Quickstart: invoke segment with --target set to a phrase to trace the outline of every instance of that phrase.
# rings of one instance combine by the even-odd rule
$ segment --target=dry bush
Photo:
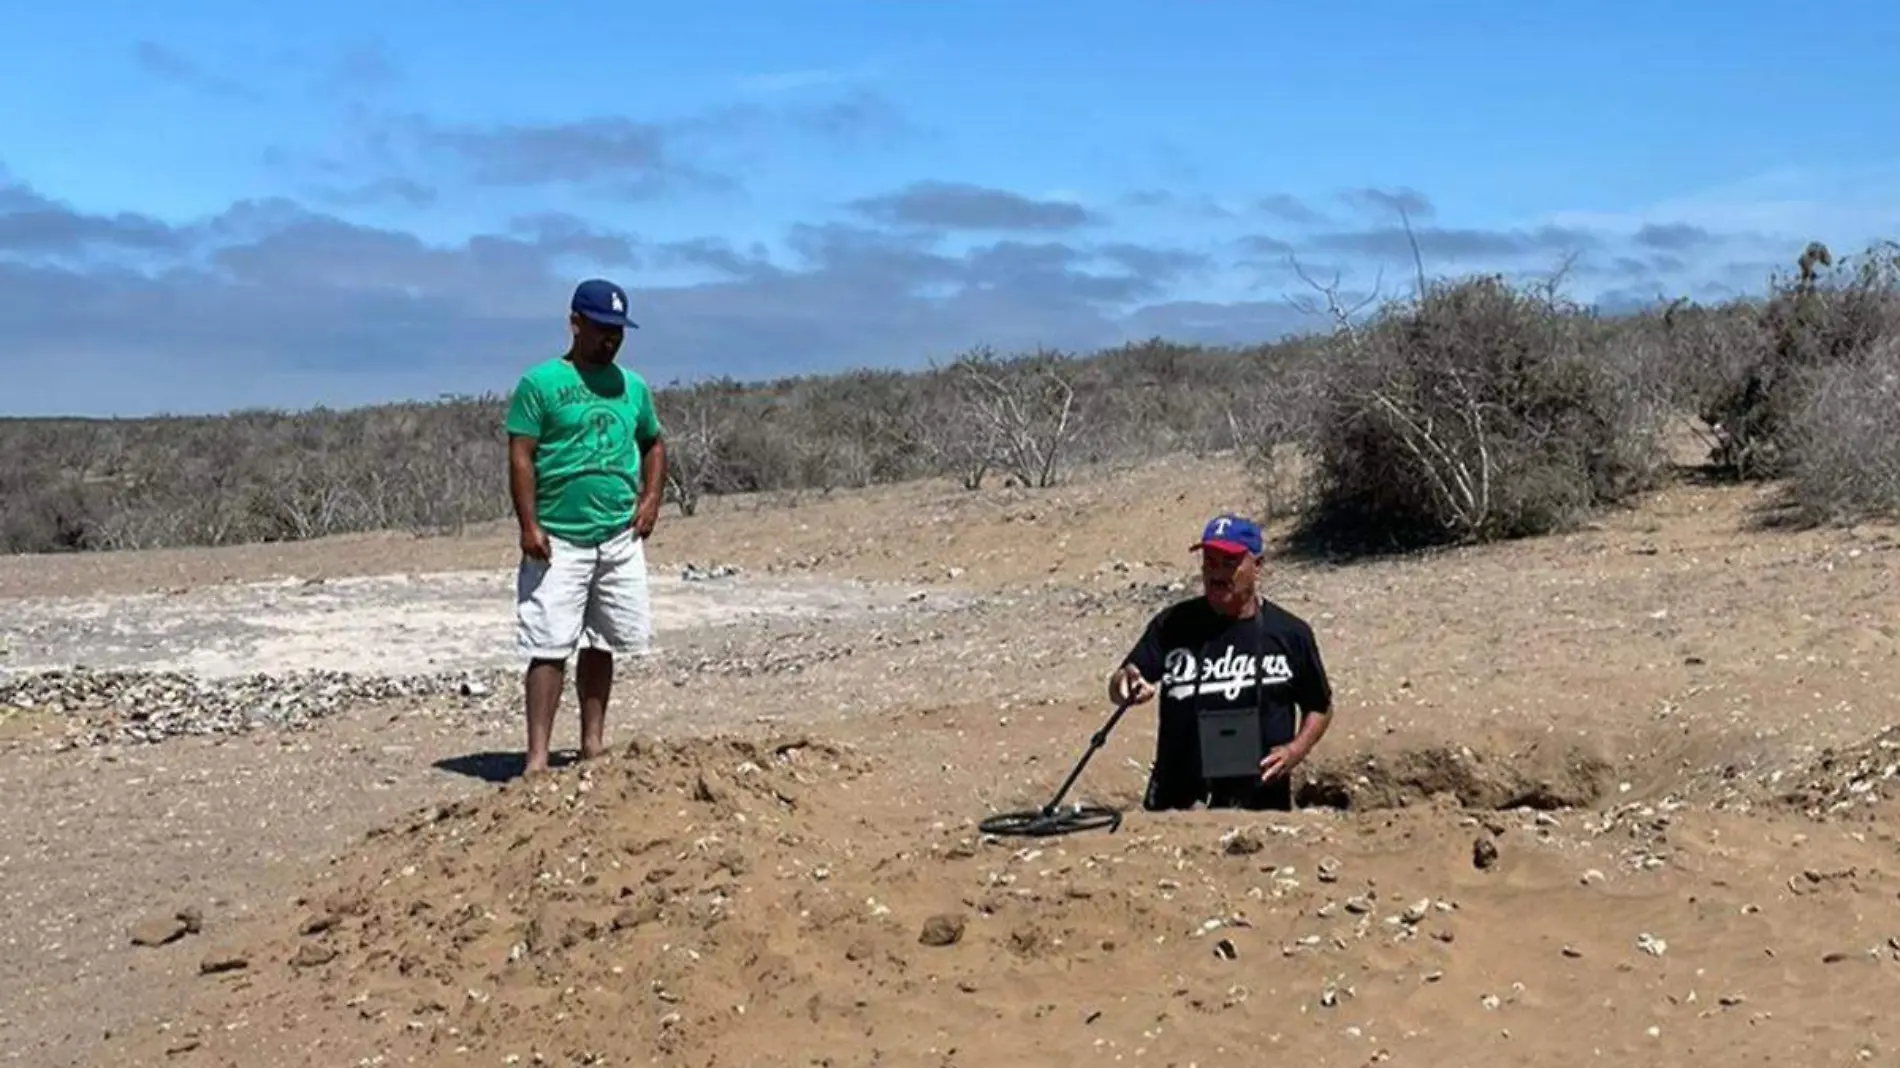
[[[1041,488],[1052,487],[1062,480],[1071,452],[1087,422],[1084,405],[1078,402],[1072,356],[1047,350],[1012,359],[1001,359],[985,347],[959,356],[947,369],[957,388],[958,405],[954,417],[964,424],[958,434],[971,450],[965,486],[978,489],[984,471],[1000,468],[1017,485]]]
[[[1799,391],[1800,399],[1784,430],[1789,452],[1786,502],[1796,520],[1814,524],[1900,517],[1900,334],[1895,332],[1854,357],[1807,370]]]
[[[1653,486],[1662,470],[1663,397],[1656,381],[1654,353],[1632,346],[1630,337],[1557,299],[1555,292],[1519,291],[1497,277],[1426,285],[1418,301],[1386,304],[1370,324],[1360,328],[1344,320],[1334,336],[1321,387],[1311,499],[1295,534],[1296,545],[1360,551],[1437,543],[1486,541],[1562,530],[1590,511]]]
[[[1804,391],[1822,369],[1858,361],[1877,340],[1900,332],[1900,248],[1889,243],[1837,264],[1826,246],[1813,242],[1801,253],[1794,278],[1772,280],[1770,298],[1759,307],[1737,306],[1717,316],[1696,316],[1675,333],[1680,362],[1698,371],[1698,413],[1716,434],[1710,462],[1727,474],[1748,479],[1776,478],[1786,473],[1791,454],[1786,434],[1793,414],[1805,404]]]
[[[1773,341],[1761,318],[1759,305],[1737,300],[1707,308],[1684,300],[1675,301],[1653,322],[1641,321],[1637,328],[1666,347],[1668,393],[1676,410],[1696,417],[1692,427],[1703,437],[1712,464],[1729,470],[1740,457],[1723,433],[1722,418],[1728,392],[1746,379],[1772,349]]]
[[[1253,495],[1260,503],[1259,519],[1271,523],[1284,516],[1299,516],[1310,506],[1311,483],[1302,464],[1317,442],[1327,375],[1322,360],[1328,350],[1324,345],[1310,345],[1290,353],[1272,366],[1252,366],[1236,392],[1226,398],[1223,414],[1227,437],[1249,474]]]
[[[130,549],[294,540],[378,528],[447,533],[506,513],[505,456],[498,397],[479,397],[338,412],[321,409],[298,413],[247,411],[216,417],[127,420],[23,420],[0,422],[0,446],[12,455],[37,457],[36,466],[14,465],[0,484],[0,552]]]

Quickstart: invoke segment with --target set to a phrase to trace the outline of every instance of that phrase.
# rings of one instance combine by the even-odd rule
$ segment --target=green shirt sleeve
[[[542,431],[542,420],[545,409],[544,399],[536,383],[528,376],[522,376],[514,390],[504,423],[506,432],[510,434],[539,439]]]

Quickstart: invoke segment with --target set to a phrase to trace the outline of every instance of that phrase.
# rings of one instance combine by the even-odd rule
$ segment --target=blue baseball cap
[[[1264,547],[1262,533],[1254,522],[1242,516],[1229,513],[1217,516],[1207,522],[1200,540],[1190,547],[1191,551],[1209,549],[1234,554],[1261,555]]]
[[[604,279],[587,279],[578,284],[571,302],[571,310],[595,322],[606,326],[637,329],[638,325],[627,318],[628,300],[625,291],[615,283]]]

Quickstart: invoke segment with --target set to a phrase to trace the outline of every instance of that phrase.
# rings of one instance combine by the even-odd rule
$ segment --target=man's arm
[[[1302,712],[1310,719],[1330,720],[1334,699],[1332,686],[1316,637],[1310,627],[1302,626],[1297,637],[1296,652],[1303,663],[1298,664],[1295,700]]]
[[[657,522],[663,500],[667,473],[667,456],[664,427],[659,419],[651,389],[642,381],[640,386],[642,394],[640,410],[636,420],[635,434],[641,455],[641,483],[635,511],[635,527],[637,535],[642,538],[649,536]]]
[[[1150,620],[1139,639],[1108,678],[1108,693],[1110,701],[1117,704],[1132,700],[1137,704],[1152,696],[1154,688],[1161,680],[1164,668],[1161,632],[1165,611]]]
[[[1332,687],[1311,628],[1301,625],[1293,636],[1291,655],[1294,661],[1294,701],[1301,715],[1296,736],[1285,744],[1273,747],[1261,763],[1263,782],[1272,781],[1288,774],[1311,754],[1330,728],[1333,709]]]
[[[663,437],[655,437],[643,444],[641,455],[641,486],[638,492],[634,524],[636,534],[642,538],[649,537],[657,522],[663,500],[666,474],[666,449]]]
[[[531,558],[545,560],[550,557],[550,547],[539,523],[536,500],[538,484],[535,462],[544,410],[540,394],[531,381],[525,378],[515,388],[504,423],[509,443],[509,476],[510,496],[519,527],[521,550]]]
[[[534,463],[538,442],[534,437],[512,433],[509,437],[509,484],[514,513],[523,532],[539,528],[536,503],[537,484]]]
[[[647,443],[642,453],[642,483],[640,497],[642,504],[651,501],[656,508],[663,499],[668,459],[664,437],[656,437]]]
[[[1302,708],[1300,727],[1291,744],[1297,747],[1301,755],[1310,754],[1327,732],[1333,717],[1330,709],[1308,711]]]

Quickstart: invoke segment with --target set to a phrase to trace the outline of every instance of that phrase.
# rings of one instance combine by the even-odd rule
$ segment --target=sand
[[[1340,691],[1339,724],[1301,774],[1308,809],[1281,816],[1135,812],[1153,723],[1132,713],[1087,768],[1071,799],[1131,808],[1121,828],[1048,839],[986,839],[977,819],[1046,801],[1106,714],[1099,681],[1149,613],[1192,583],[1186,545],[1206,511],[1245,500],[1244,480],[1224,461],[1171,460],[1048,492],[902,486],[802,503],[723,552],[745,580],[823,591],[817,611],[769,610],[749,622],[714,613],[675,631],[668,653],[621,684],[609,758],[530,781],[468,770],[519,745],[515,721],[443,705],[369,705],[293,735],[53,753],[22,729],[0,762],[0,787],[39,790],[38,810],[0,814],[9,957],[0,970],[0,1048],[19,1064],[1222,1065],[1290,1057],[1308,1065],[1895,1063],[1900,1048],[1882,998],[1900,975],[1900,898],[1889,792],[1900,765],[1890,530],[1756,531],[1754,490],[1686,485],[1567,537],[1346,567],[1275,560],[1267,592],[1314,623]],[[103,561],[94,574],[31,570],[32,597],[121,598],[187,576],[189,613],[122,599],[101,613],[129,634],[181,634],[284,579],[277,611],[303,603],[287,579],[378,574],[363,541]],[[407,592],[442,609],[473,651],[493,576],[369,581],[393,605]],[[505,531],[418,547],[435,572],[465,571],[505,547]],[[310,655],[287,622],[279,644],[233,636],[222,648],[288,665]],[[714,515],[663,525],[654,555],[678,567]],[[26,565],[0,560],[0,589],[28,588]],[[202,635],[151,652],[174,660]]]

